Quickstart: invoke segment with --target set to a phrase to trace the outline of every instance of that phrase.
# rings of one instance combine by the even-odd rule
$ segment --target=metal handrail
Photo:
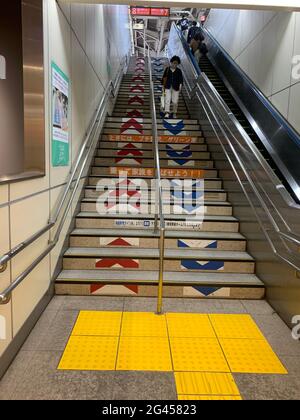
[[[154,228],[155,233],[159,231],[160,235],[159,244],[159,271],[158,292],[157,313],[162,315],[163,281],[164,283],[164,267],[165,245],[165,220],[163,212],[163,198],[161,176],[161,172],[159,152],[159,144],[156,111],[154,88],[152,77],[152,67],[150,53],[148,49],[148,64],[150,84],[150,97],[152,120],[152,136],[155,165],[156,189],[155,217]],[[160,223],[157,222],[159,218]]]
[[[299,210],[300,206],[293,202],[292,206],[287,199],[287,191],[268,165],[264,160],[239,122],[233,114],[203,71],[195,82],[195,84],[192,88],[190,83],[185,83],[185,90],[190,100],[197,98],[203,109],[222,148],[249,203],[273,251],[276,255],[298,271],[300,271],[299,256],[292,252],[284,241],[285,240],[292,243],[299,248],[300,236],[294,233],[285,217],[275,205],[263,188],[263,193],[268,198],[268,202],[265,201],[264,197],[258,190],[253,180],[250,176],[238,153],[228,135],[238,141],[236,136],[226,122],[224,116],[217,110],[217,116],[210,104],[208,98],[213,102],[221,106],[223,111],[239,133],[253,154],[275,189],[279,192],[286,204],[290,207]],[[278,251],[263,222],[255,208],[251,199],[235,167],[216,130],[216,125],[224,137],[251,187],[252,191],[265,213],[278,238],[283,242],[289,253],[287,258]],[[272,206],[275,212],[288,232],[282,232],[271,212],[268,206]],[[184,68],[182,68],[185,81],[189,81]],[[183,48],[184,53],[189,57],[188,52]],[[180,34],[176,31],[179,38],[183,43]],[[209,116],[208,111],[210,112],[215,121]],[[188,60],[189,65],[192,67],[192,61]],[[297,260],[296,264],[293,260]]]
[[[244,193],[247,198],[252,209],[256,217],[261,228],[264,233],[273,252],[276,255],[285,262],[298,271],[300,271],[300,264],[299,266],[295,264],[287,258],[280,254],[273,242],[258,213],[255,208],[251,199],[240,177],[240,176],[233,163],[221,140],[216,129],[215,128],[206,108],[197,92],[196,95],[201,104],[208,119],[224,153],[228,160],[239,183]],[[203,97],[209,110],[213,115],[215,120],[223,135],[235,156],[240,164],[240,160],[225,131],[222,127],[223,121],[222,119],[222,125],[219,121],[214,112],[209,104],[204,94]],[[297,240],[289,235],[277,231],[278,235],[283,237],[288,240],[293,241],[297,244]],[[248,176],[247,172],[243,165],[241,167],[249,182],[251,187],[255,187],[252,181]],[[253,191],[256,193],[257,192],[256,187]],[[269,216],[270,212],[268,211],[267,215]]]
[[[110,93],[114,98],[115,92],[119,86],[124,70],[127,65],[127,56],[121,64],[115,82],[110,80],[104,92],[101,100],[92,120],[81,147],[74,167],[71,173],[57,208],[52,216],[46,226],[39,230],[33,235],[12,249],[0,258],[0,267],[4,265],[23,250],[33,243],[45,233],[55,226],[60,216],[70,190],[72,190],[72,193],[63,212],[58,228],[55,234],[54,239],[50,241],[48,246],[27,269],[18,276],[0,295],[0,305],[8,303],[10,300],[12,292],[54,248],[58,241],[69,211],[76,193],[91,152],[94,148],[95,144],[98,140],[96,134],[106,111],[107,97]],[[81,162],[80,170],[76,180],[76,174],[80,164]],[[74,187],[71,186],[75,182]],[[81,164],[83,156],[84,158]]]
[[[262,158],[249,137],[236,118],[231,112],[228,108],[223,99],[216,90],[205,74],[200,77],[203,77],[203,81],[208,85],[209,91],[223,108],[226,113],[247,144],[255,155],[259,163],[263,168],[269,177],[275,188],[279,190],[278,188],[281,184],[273,172],[268,166],[263,158]],[[255,185],[253,183],[253,190],[267,214],[271,222],[278,234],[283,234],[278,227],[269,210],[267,204],[257,190]],[[268,196],[269,201],[273,206],[285,225],[289,231],[292,231],[287,221],[279,211],[274,205]],[[226,123],[223,118],[223,124],[228,130],[233,137],[236,138]],[[290,237],[290,241],[298,245],[299,240],[292,237]],[[247,176],[246,168],[244,168],[241,162],[239,162],[246,176]],[[294,210],[300,210],[300,205],[296,205]],[[235,154],[237,159],[239,160],[238,156],[234,148],[232,149]],[[197,82],[197,88],[201,91],[201,86]],[[294,234],[295,238],[298,236]],[[202,94],[206,94],[202,92]],[[288,234],[284,234],[285,236]]]

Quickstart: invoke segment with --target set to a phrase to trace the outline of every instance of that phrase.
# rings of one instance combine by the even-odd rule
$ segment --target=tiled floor
[[[47,308],[6,374],[0,382],[0,399],[112,399],[135,400],[141,399],[166,400],[177,399],[174,372],[124,371],[79,371],[57,370],[59,364],[80,310],[139,312],[154,312],[156,307],[156,299],[146,298],[138,298],[72,297],[55,297]],[[164,311],[169,313],[176,312],[215,314],[250,314],[282,362],[289,371],[289,375],[252,374],[234,373],[233,377],[243,399],[300,399],[300,343],[293,340],[289,329],[273,311],[265,301],[241,301],[219,300],[207,301],[176,299],[165,299]]]

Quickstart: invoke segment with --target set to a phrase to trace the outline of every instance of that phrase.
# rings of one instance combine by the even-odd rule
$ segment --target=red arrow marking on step
[[[122,146],[121,150],[126,149],[133,149],[139,151],[140,151],[141,154],[144,155],[144,152],[142,151],[133,144],[132,143],[128,143],[126,144],[123,146]]]
[[[118,204],[119,203],[111,202],[112,203],[106,201],[105,206],[107,209],[108,210],[112,210],[113,208],[117,208]],[[122,204],[126,204],[126,205],[131,207],[136,210],[139,210],[141,206],[140,203],[141,202],[137,202],[133,204],[129,203],[120,203]]]
[[[90,286],[90,292],[91,294],[95,293],[99,290],[100,290],[106,286],[108,286],[105,284],[94,284]],[[138,294],[138,286],[134,285],[119,285],[135,293],[136,294]],[[114,287],[113,285],[112,287]],[[119,287],[118,285],[117,287]]]
[[[117,156],[126,156],[130,155],[137,156],[143,156],[143,152],[138,149],[134,148],[136,147],[131,147],[130,150],[126,150],[126,149],[118,151]]]
[[[134,119],[130,119],[130,120],[124,123],[121,127],[121,134],[130,129],[131,128],[135,129],[137,131],[141,134],[143,134],[143,126],[138,122]]]
[[[138,110],[134,110],[127,113],[127,115],[128,117],[133,118],[143,118],[143,114],[139,111]]]
[[[132,82],[133,81],[137,82],[136,81],[144,82],[145,80],[145,78],[139,75],[140,76],[136,76],[132,78]]]
[[[123,196],[125,195],[129,197],[131,197],[138,196],[135,198],[140,198],[141,196],[141,195],[140,191],[136,190],[123,190],[117,189],[117,190],[110,193],[109,196],[110,197],[118,198]]]
[[[136,95],[136,96],[133,97],[129,99],[128,104],[131,105],[129,104],[140,103],[142,105],[144,105],[144,101],[143,98],[140,97]]]
[[[133,92],[139,92],[144,93],[145,90],[144,87],[140,86],[141,85],[138,85],[131,87],[130,91]]]
[[[135,162],[139,164],[140,166],[143,162],[143,159],[133,158],[131,158],[132,164],[136,163]],[[126,158],[124,157],[120,157],[122,158],[117,158],[115,159],[115,163],[117,164],[121,162]]]
[[[115,266],[120,266],[124,268],[139,268],[139,262],[133,261],[135,260],[125,259],[103,259],[96,262],[96,268],[111,268]]]
[[[108,246],[122,246],[126,247],[131,246],[133,245],[131,244],[122,238],[121,237],[117,239],[108,244]]]

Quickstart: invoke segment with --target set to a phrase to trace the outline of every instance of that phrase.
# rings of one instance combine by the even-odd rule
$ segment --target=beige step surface
[[[174,285],[195,285],[229,287],[264,287],[263,284],[256,275],[252,274],[218,273],[203,273],[181,272],[164,272],[164,283]],[[106,270],[96,271],[98,270],[65,270],[60,273],[57,279],[58,282],[69,282],[82,283],[86,282],[91,283],[127,283],[138,283],[142,284],[147,283],[154,284],[158,284],[158,277],[157,272],[151,271],[128,271],[124,272],[123,270],[116,271]]]

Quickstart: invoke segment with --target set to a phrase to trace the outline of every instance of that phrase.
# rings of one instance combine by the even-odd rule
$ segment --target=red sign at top
[[[151,16],[156,16],[169,17],[170,15],[170,9],[168,8],[151,8]]]
[[[169,17],[170,15],[170,9],[168,8],[156,8],[138,7],[131,7],[131,15],[136,16],[150,16],[165,17]]]
[[[140,7],[131,7],[131,14],[135,16],[150,16],[150,8]]]

